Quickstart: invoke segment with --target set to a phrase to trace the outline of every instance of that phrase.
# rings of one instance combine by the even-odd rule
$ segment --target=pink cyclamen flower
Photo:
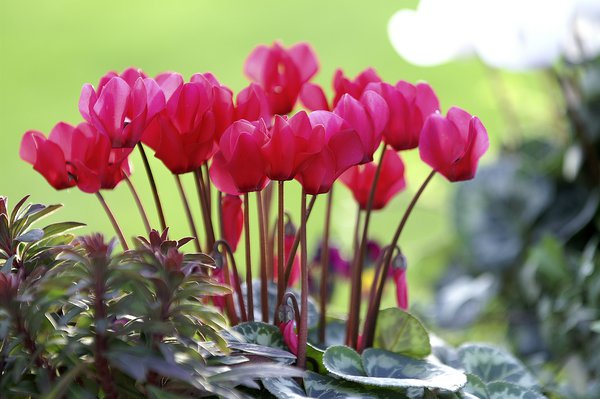
[[[266,174],[266,162],[262,154],[261,149],[267,139],[266,127],[263,122],[252,122],[241,120],[233,123],[224,133],[219,143],[219,151],[215,154],[209,171],[211,179],[218,189],[228,194],[235,195],[262,190],[268,182]]]
[[[308,116],[305,111],[300,111],[288,120],[287,116],[275,116],[275,121],[273,126],[268,132],[268,138],[261,150],[266,163],[266,174],[272,180],[284,181],[293,179],[309,160],[322,149],[324,140],[324,129],[320,126],[313,127]]]
[[[263,120],[267,127],[270,127],[272,123],[272,115],[267,96],[261,86],[255,83],[251,83],[251,84],[239,92],[236,97],[236,102],[233,121],[243,119],[250,121],[256,121]]]
[[[89,193],[94,193],[102,189],[112,189],[130,172],[127,157],[130,150],[126,149],[112,149],[108,138],[99,132],[87,123],[82,123],[76,127],[62,122],[55,125],[47,139],[41,132],[35,131],[26,132],[21,142],[20,153],[21,158],[34,166],[34,169],[44,176],[51,186],[58,190],[76,186],[83,191]]]
[[[230,245],[231,249],[235,252],[239,243],[243,228],[244,222],[244,211],[242,205],[242,200],[239,196],[226,194],[222,197],[221,204],[223,223],[223,233],[225,241]]]
[[[382,139],[382,133],[387,123],[389,114],[388,106],[383,98],[378,94],[372,91],[365,91],[359,101],[348,94],[343,95],[333,111],[337,115],[341,117],[359,134],[363,156],[360,163],[370,162]]]
[[[372,208],[374,210],[382,209],[395,195],[405,189],[406,185],[404,174],[405,169],[404,164],[397,152],[391,149],[386,149],[376,187]],[[367,208],[367,204],[372,185],[375,177],[377,166],[376,162],[370,162],[365,164],[352,167],[339,178],[351,191],[360,208],[364,210]]]
[[[167,101],[165,108],[148,128],[143,137],[143,142],[150,147],[155,150],[155,157],[161,160],[173,174],[181,174],[190,172],[198,168],[212,156],[217,148],[216,140],[222,133],[221,129],[231,123],[233,108],[230,91],[219,85],[212,75],[194,75],[189,83],[184,83],[183,77],[176,73],[165,73],[157,76],[156,80],[160,86]]]
[[[383,132],[383,137],[385,142],[398,151],[412,149],[418,146],[420,134],[424,123],[427,117],[439,111],[440,106],[438,98],[432,88],[426,83],[420,83],[413,85],[404,81],[399,81],[395,86],[385,83],[372,83],[367,86],[367,90],[373,90],[382,96],[388,105],[389,111],[389,119]]]
[[[343,95],[348,94],[354,98],[359,100],[369,83],[378,82],[382,81],[373,68],[368,68],[355,77],[353,80],[346,77],[341,69],[337,69],[334,75],[333,81],[334,95],[332,103],[328,103],[324,90],[319,85],[309,82],[305,83],[300,93],[300,100],[305,107],[311,111],[318,110],[333,110]]]
[[[100,132],[109,138],[113,148],[133,148],[140,140],[145,130],[155,117],[165,106],[165,97],[157,83],[152,79],[146,78],[144,74],[139,71],[128,69],[120,76],[114,76],[112,72],[102,78],[96,91],[91,84],[84,84],[79,101],[79,110],[84,119],[91,124]]]
[[[435,170],[452,182],[472,179],[475,176],[479,160],[489,148],[489,141],[486,129],[478,118],[457,107],[453,107],[448,112],[446,117],[438,114],[431,115],[425,122],[420,140],[419,149],[421,159]]]
[[[408,288],[406,276],[406,269],[402,268],[398,268],[393,270],[393,276],[394,282],[396,286],[396,294],[398,307],[404,310],[408,310]]]
[[[294,355],[297,355],[298,351],[298,336],[295,330],[295,322],[292,320],[280,323],[279,328],[283,336],[284,341],[287,346]]]
[[[319,66],[315,53],[307,43],[299,43],[286,50],[280,43],[276,42],[270,47],[263,45],[257,46],[248,57],[244,66],[245,73],[250,79],[263,87],[267,95],[272,113],[282,115],[289,113],[294,107],[303,84],[310,80],[317,73]]]
[[[301,184],[307,194],[315,195],[328,192],[337,178],[350,167],[356,165],[361,162],[365,154],[359,133],[354,129],[341,117],[329,111],[315,111],[308,115],[313,128],[320,126],[324,129],[324,143],[320,151],[309,159],[302,170],[297,174],[296,178]]]

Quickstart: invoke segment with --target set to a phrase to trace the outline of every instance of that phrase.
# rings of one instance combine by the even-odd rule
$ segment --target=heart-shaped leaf
[[[311,372],[308,371],[304,379],[304,384],[307,396],[311,398],[328,399],[354,399],[358,398],[365,399],[408,399],[402,392],[394,390],[381,388],[375,388],[371,386],[366,387],[355,383]]]
[[[537,379],[530,373],[520,361],[510,354],[497,348],[488,345],[478,344],[469,344],[459,347],[459,358],[462,365],[466,372],[473,374],[480,378],[483,382],[488,383],[499,381],[509,382],[526,388],[537,389],[538,385]]]
[[[427,356],[431,353],[431,347],[428,333],[420,321],[410,314],[398,308],[388,308],[379,312],[376,331],[375,332],[374,347],[384,349],[396,353],[415,358],[423,358]]]
[[[259,322],[244,322],[233,327],[232,330],[241,335],[247,343],[255,344],[273,348],[286,349],[282,335],[278,328],[270,324]]]
[[[416,359],[379,349],[366,349],[361,356],[352,349],[344,346],[335,346],[327,349],[322,362],[329,372],[344,379],[364,384],[392,388],[404,388],[415,387],[446,390],[455,392],[465,385],[467,381],[465,374],[460,371],[447,366],[433,363],[423,360]]]

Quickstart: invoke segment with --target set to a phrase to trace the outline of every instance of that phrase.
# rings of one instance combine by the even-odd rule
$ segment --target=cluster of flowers
[[[212,159],[210,174],[212,181],[222,191],[233,195],[260,190],[271,180],[298,180],[308,194],[326,193],[343,172],[356,165],[341,180],[352,189],[356,199],[364,206],[375,169],[372,159],[382,140],[388,145],[374,208],[381,208],[396,193],[404,188],[404,166],[397,152],[418,147],[423,160],[451,181],[470,179],[474,176],[478,160],[487,148],[487,133],[479,120],[458,108],[449,109],[446,118],[439,113],[439,102],[431,87],[425,83],[415,85],[402,81],[394,85],[383,82],[371,68],[350,80],[339,69],[334,76],[334,99],[328,102],[322,88],[309,81],[319,69],[313,50],[306,44],[299,44],[287,49],[276,43],[272,47],[258,46],[246,60],[245,71],[253,82],[235,96],[210,73],[194,74],[188,83],[178,73],[164,73],[150,79],[141,70],[130,68],[119,74],[112,72],[102,77],[96,89],[90,84],[84,85],[79,102],[79,109],[85,121],[76,126],[61,122],[53,128],[48,138],[38,131],[28,131],[23,137],[20,153],[56,190],[76,186],[85,192],[93,193],[101,189],[111,189],[130,172],[128,157],[137,143],[143,143],[155,151],[155,155],[174,174],[190,173]],[[300,111],[288,117],[299,99],[310,112]]]
[[[394,85],[384,82],[373,69],[367,69],[352,80],[337,70],[333,80],[334,95],[330,101],[321,87],[310,81],[319,68],[317,59],[309,44],[301,43],[286,49],[277,42],[270,47],[262,45],[255,48],[246,60],[244,70],[252,82],[236,95],[209,73],[194,74],[188,83],[180,74],[169,72],[150,78],[140,70],[130,68],[119,74],[111,72],[101,78],[97,88],[85,84],[78,104],[84,121],[76,126],[61,122],[53,128],[48,138],[36,131],[25,132],[19,154],[57,190],[75,186],[85,192],[97,193],[125,249],[127,242],[99,191],[113,188],[130,174],[129,156],[136,146],[140,149],[151,184],[163,231],[166,227],[157,190],[145,153],[144,145],[154,150],[154,155],[175,175],[198,252],[202,249],[179,175],[193,172],[196,178],[209,251],[215,251],[224,244],[230,254],[233,276],[225,266],[215,271],[214,276],[233,286],[239,301],[240,319],[254,321],[249,223],[248,193],[257,192],[261,255],[260,264],[261,313],[264,322],[269,320],[267,284],[269,278],[277,282],[277,308],[283,303],[287,282],[301,279],[301,308],[297,341],[299,367],[305,365],[308,315],[308,271],[306,249],[306,224],[311,207],[306,205],[306,198],[329,192],[337,179],[350,188],[361,210],[366,216],[349,271],[352,285],[347,332],[347,343],[356,348],[371,343],[382,291],[387,275],[396,279],[399,307],[408,307],[404,259],[397,245],[400,233],[418,197],[436,172],[450,181],[468,180],[475,176],[479,160],[489,146],[486,130],[478,118],[459,108],[453,107],[443,117],[437,96],[428,84],[399,81]],[[404,164],[398,152],[416,148],[423,161],[433,169],[404,215],[391,244],[383,249],[378,259],[365,326],[364,342],[358,332],[362,271],[367,243],[370,212],[382,208],[405,187]],[[296,179],[302,187],[301,229],[284,234],[284,182]],[[277,253],[272,267],[268,266],[269,242],[275,233],[269,227],[268,206],[260,194],[271,181],[278,181]],[[233,253],[244,230],[246,234],[246,312]],[[211,183],[220,191],[218,209],[222,240],[216,240],[211,218]],[[322,267],[320,335],[325,330],[327,267]],[[232,320],[238,320],[232,295],[214,302],[221,305]],[[287,342],[294,338],[294,321],[281,319]],[[129,182],[149,232],[150,224],[133,187]],[[324,238],[323,265],[327,265],[328,241]],[[298,246],[302,247],[299,263],[295,255]],[[379,162],[373,162],[374,155],[380,148]],[[306,109],[294,112],[299,101]],[[328,227],[330,211],[325,218]]]

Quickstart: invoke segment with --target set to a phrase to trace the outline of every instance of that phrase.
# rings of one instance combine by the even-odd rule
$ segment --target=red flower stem
[[[241,287],[239,275],[236,262],[234,256],[233,252],[229,244],[224,240],[217,240],[215,244],[216,248],[220,245],[224,247],[231,263],[226,263],[231,265],[232,272],[234,277],[232,285],[235,291],[238,298],[238,303],[240,310],[240,314],[242,321],[248,321],[245,304],[244,303]]]
[[[373,204],[378,182],[380,176],[384,158],[386,151],[386,147],[384,144],[377,166],[365,210],[365,219],[361,236],[359,249],[354,258],[353,263],[351,282],[350,313],[350,318],[347,325],[348,327],[346,340],[349,346],[357,348],[358,340],[358,335],[360,319],[361,301],[362,277],[364,259],[368,235],[368,230]]]
[[[129,249],[122,231],[113,213],[104,198],[100,192],[96,192],[96,196],[100,202],[110,221],[112,226],[115,231],[123,249],[123,250],[127,251]]]
[[[218,217],[220,236],[222,240],[224,237],[224,227],[223,210],[222,206],[223,194],[221,191],[217,191],[218,193]]]
[[[287,260],[285,271],[284,287],[287,287],[290,277],[292,269],[295,256],[300,243],[301,227],[296,233],[289,256]],[[310,216],[313,206],[316,200],[317,196],[316,195],[311,198],[311,200],[306,211],[306,215],[307,221]]]
[[[320,344],[325,344],[326,320],[326,312],[328,291],[329,254],[329,239],[331,215],[333,195],[333,186],[327,195],[327,200],[325,220],[324,224],[323,241],[321,251],[321,257],[320,306],[320,315],[318,335]]]
[[[154,201],[156,206],[161,228],[164,231],[166,228],[166,222],[164,214],[162,205],[155,180],[150,166],[148,158],[141,142],[140,141],[137,145],[143,161],[145,169],[151,188],[153,195]]]
[[[274,257],[275,253],[274,251],[275,245],[275,232],[274,228],[278,225],[276,223],[272,226],[269,222],[271,219],[271,206],[274,195],[274,182],[269,182],[262,192],[265,226],[266,226],[267,248],[266,254],[267,274],[269,281],[274,281],[274,275],[275,261]]]
[[[269,319],[268,296],[268,283],[266,257],[266,230],[264,217],[263,200],[261,191],[257,191],[256,193],[258,216],[260,243],[260,271],[261,293],[261,304],[262,322],[268,323]]]
[[[277,277],[278,275],[277,284],[277,301],[275,309],[275,317],[278,313],[277,310],[282,303],[285,291],[284,278],[285,274],[284,267],[284,258],[285,254],[284,243],[284,181],[278,181],[278,208],[277,231]]]
[[[194,239],[195,247],[197,252],[202,252],[200,242],[197,231],[196,227],[187,197],[181,179],[179,175],[175,174],[174,176],[176,181],[176,183],[184,208],[190,229],[191,232]]]
[[[127,185],[135,201],[144,225],[147,234],[150,234],[151,228],[147,214],[139,196],[135,187],[129,177],[124,173],[124,178]]]
[[[208,208],[206,191],[204,185],[204,180],[202,174],[201,168],[194,171],[197,190],[200,203],[201,211],[203,219],[203,224],[206,236],[207,244],[207,248],[212,248],[214,245],[214,232],[212,228],[211,216]]]
[[[300,325],[300,312],[297,300],[294,294],[290,292],[286,292],[283,298],[283,303],[287,304],[289,300],[290,302],[293,310],[295,323],[296,323],[296,327]]]
[[[249,197],[248,193],[244,193],[244,222],[245,244],[246,268],[247,307],[248,311],[248,321],[254,321],[254,311],[253,297],[252,276],[251,253],[250,231],[249,210]]]
[[[304,369],[306,365],[306,358],[308,331],[308,280],[307,257],[307,250],[306,227],[307,220],[306,203],[306,194],[303,189],[301,196],[301,216],[302,220],[300,229],[301,233],[300,255],[301,261],[301,304],[300,321],[298,333],[298,344],[297,367]]]
[[[201,169],[201,173],[203,173],[206,196],[209,213],[210,216],[212,213],[212,194],[210,178],[209,173],[208,164],[206,161],[202,166],[204,169],[204,173]],[[211,218],[211,222],[212,224],[212,220]]]
[[[374,334],[377,321],[377,315],[381,302],[382,295],[393,254],[401,234],[413,209],[424,190],[435,175],[436,171],[432,170],[412,199],[404,214],[402,219],[385,254],[379,282],[373,301],[370,305],[365,320],[365,330],[363,333],[363,347],[367,348],[373,345]]]

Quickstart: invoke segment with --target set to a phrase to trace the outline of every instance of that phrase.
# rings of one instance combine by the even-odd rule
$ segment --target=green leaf
[[[538,389],[538,384],[537,379],[528,371],[522,363],[510,354],[495,347],[481,344],[467,344],[460,347],[458,353],[461,364],[467,373],[473,374],[480,378],[483,382],[488,383],[496,381],[501,381],[513,383],[527,388]]]
[[[307,372],[304,381],[304,386],[306,391],[306,395],[311,398],[328,399],[355,399],[359,398],[364,399],[404,399],[408,398],[402,392],[389,389],[375,388],[371,386],[365,386],[351,382],[312,372]]]
[[[85,369],[86,365],[83,361],[78,364],[67,372],[61,375],[60,380],[56,383],[54,385],[53,389],[45,395],[44,394],[43,399],[56,399],[63,398],[68,390],[70,386],[80,373]]]
[[[282,335],[278,328],[273,325],[260,322],[247,322],[236,325],[231,329],[239,334],[244,338],[246,342],[269,347],[283,349],[287,348],[284,343]]]
[[[335,346],[327,349],[324,355],[323,362],[328,371],[333,374],[347,380],[369,385],[393,388],[403,388],[416,387],[457,391],[466,384],[466,376],[460,371],[447,366],[416,359],[379,349],[368,349],[363,352],[362,357],[352,349],[344,346]]]
[[[479,377],[473,374],[467,374],[467,385],[463,388],[464,391],[473,395],[481,399],[488,399],[489,395],[486,383],[482,381]]]
[[[152,399],[184,399],[189,397],[187,396],[183,396],[172,393],[165,391],[157,387],[150,385],[146,385],[146,389],[149,395],[148,397]]]
[[[410,314],[398,308],[388,308],[379,312],[377,322],[377,327],[375,332],[374,347],[383,349],[410,357],[419,358],[423,358],[427,356],[431,353],[431,347],[428,333],[419,320]]]
[[[45,233],[42,229],[31,229],[25,233],[16,237],[14,241],[25,242],[33,242],[38,241],[43,238]]]
[[[307,343],[307,349],[306,353],[308,360],[312,359],[313,360],[308,362],[308,366],[317,366],[315,372],[322,374],[326,374],[328,370],[324,367],[323,362],[324,351],[316,347],[309,343]]]
[[[243,364],[224,372],[208,377],[209,382],[213,383],[232,382],[246,379],[249,380],[254,380],[263,378],[280,377],[303,377],[305,371],[294,367],[290,367],[275,363],[262,363],[258,366],[255,364]]]
[[[287,378],[277,377],[275,378],[266,378],[262,380],[263,386],[274,396],[278,399],[302,399],[307,398],[303,388],[292,378]]]
[[[60,223],[50,224],[42,229],[44,233],[44,237],[49,237],[63,233],[69,230],[85,226],[85,223],[73,222],[62,222]]]
[[[506,382],[497,381],[487,384],[487,389],[489,393],[489,399],[546,399],[545,396],[535,391],[526,388],[522,386]]]
[[[296,356],[289,352],[285,350],[277,348],[249,343],[237,343],[233,342],[228,344],[229,348],[261,356],[275,358],[290,359],[295,360]]]

